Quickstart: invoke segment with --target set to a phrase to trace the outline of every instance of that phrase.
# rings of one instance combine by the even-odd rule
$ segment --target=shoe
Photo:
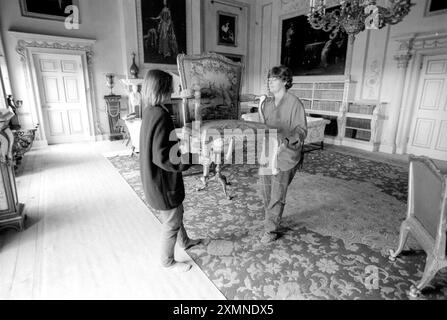
[[[276,241],[278,237],[277,234],[273,233],[264,233],[264,234],[261,239],[261,243],[266,244],[272,243],[272,242]]]
[[[181,245],[180,246],[181,249],[187,250],[195,246],[200,245],[204,243],[204,239],[188,239],[188,241],[186,245],[185,246]]]

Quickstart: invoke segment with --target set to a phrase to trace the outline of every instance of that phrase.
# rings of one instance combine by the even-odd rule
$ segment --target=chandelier
[[[393,25],[401,22],[406,15],[410,12],[410,8],[414,5],[410,0],[388,0],[389,6],[385,7],[378,5],[375,0],[339,0],[339,5],[337,5],[327,8],[326,4],[326,0],[311,0],[311,8],[307,18],[312,28],[319,30],[321,29],[327,32],[332,31],[330,37],[332,39],[336,37],[339,31],[344,32],[349,35],[350,41],[354,41],[356,35],[366,29],[380,29],[388,25]]]

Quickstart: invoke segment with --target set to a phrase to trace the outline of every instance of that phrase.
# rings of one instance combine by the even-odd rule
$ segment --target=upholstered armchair
[[[222,164],[231,157],[237,135],[229,137],[224,136],[224,131],[239,129],[243,132],[248,129],[256,131],[258,129],[270,129],[265,124],[253,122],[249,123],[240,119],[240,103],[259,100],[260,96],[248,95],[241,96],[241,84],[243,67],[241,63],[234,62],[221,55],[210,53],[192,56],[181,54],[177,59],[182,89],[184,93],[183,98],[182,110],[185,127],[192,129],[192,144],[191,152],[199,155],[199,162],[203,167],[202,186],[199,190],[206,188],[209,178],[211,166],[215,166],[215,178],[219,180],[227,198],[232,199],[228,195],[226,186],[230,184],[221,171]],[[211,131],[214,139],[209,139]],[[216,139],[216,135],[221,138]]]
[[[395,261],[397,257],[403,250],[410,233],[418,242],[427,254],[425,268],[422,278],[418,284],[412,286],[409,293],[410,297],[414,298],[418,297],[421,292],[430,282],[439,270],[447,267],[446,248],[447,216],[447,169],[436,165],[433,161],[425,157],[420,157],[410,156],[407,218],[401,225],[399,245],[396,251],[390,250],[390,260]]]

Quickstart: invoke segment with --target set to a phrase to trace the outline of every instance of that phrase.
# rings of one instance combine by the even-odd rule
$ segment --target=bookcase
[[[370,151],[379,151],[383,121],[383,111],[385,104],[374,101],[349,101],[348,103],[346,112],[341,122],[342,126],[341,131],[345,134],[340,144],[344,145],[356,147]]]
[[[379,146],[380,141],[381,119],[382,104],[376,101],[355,101],[355,96],[356,82],[348,79],[344,81],[336,80],[318,81],[295,80],[293,86],[290,91],[302,100],[308,115],[312,117],[319,117],[324,118],[330,121],[325,130],[325,142],[340,145],[344,145],[364,149],[370,151],[377,151]]]

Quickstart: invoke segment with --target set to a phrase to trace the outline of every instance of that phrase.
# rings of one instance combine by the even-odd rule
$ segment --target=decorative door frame
[[[100,118],[95,103],[96,99],[95,88],[93,80],[93,47],[97,40],[53,36],[37,34],[9,31],[9,34],[17,40],[16,51],[22,61],[26,84],[27,89],[30,94],[29,98],[33,100],[30,107],[32,120],[34,124],[40,123],[38,130],[36,139],[37,145],[44,146],[48,145],[45,129],[40,96],[36,71],[33,56],[36,54],[52,54],[73,55],[81,57],[86,93],[88,120],[88,132],[93,142],[97,137],[103,134],[100,129],[99,122]]]
[[[432,56],[436,55],[447,54],[447,30],[442,31],[426,33],[413,34],[400,36],[395,39],[399,43],[399,48],[394,57],[398,64],[398,68],[402,70],[405,74],[404,88],[402,94],[403,98],[400,106],[396,106],[400,109],[397,119],[395,138],[395,150],[397,154],[406,154],[410,135],[412,121],[417,107],[416,102],[421,74],[421,66],[426,56]]]

